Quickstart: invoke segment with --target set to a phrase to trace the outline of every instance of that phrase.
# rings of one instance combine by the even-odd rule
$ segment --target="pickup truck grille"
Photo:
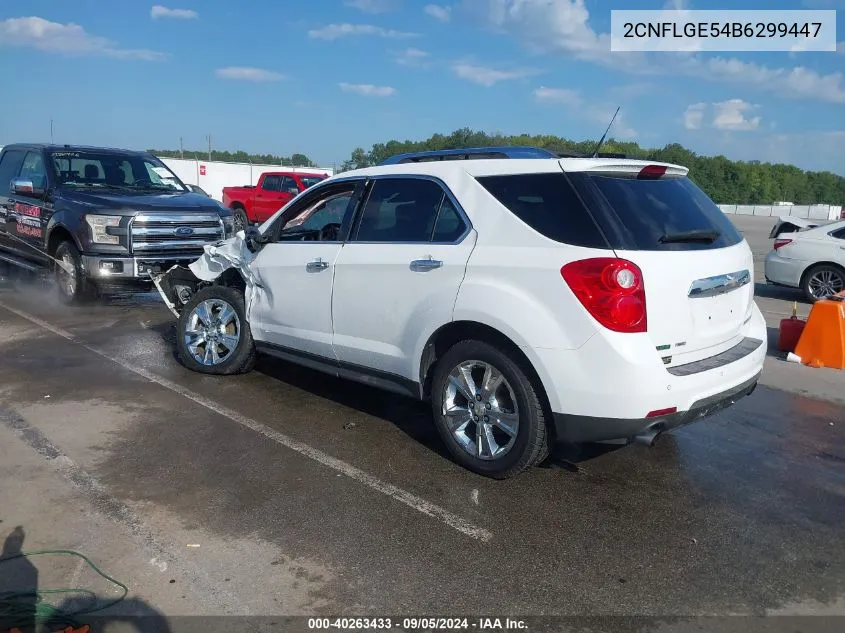
[[[224,239],[224,231],[221,219],[215,214],[163,214],[147,215],[141,214],[132,219],[130,226],[130,250],[138,257],[174,257],[199,256],[202,252],[203,246]]]

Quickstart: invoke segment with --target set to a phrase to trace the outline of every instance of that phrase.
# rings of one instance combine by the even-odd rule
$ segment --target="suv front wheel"
[[[209,286],[194,294],[181,311],[177,324],[177,349],[180,361],[188,368],[201,373],[223,375],[246,373],[255,365],[256,352],[249,325],[246,318],[243,293],[237,289],[225,286]]]
[[[511,477],[543,460],[548,454],[548,436],[543,406],[532,381],[518,362],[505,353],[482,341],[466,340],[456,344],[438,361],[433,378],[431,397],[435,422],[441,436],[456,461],[476,473],[499,479]]]

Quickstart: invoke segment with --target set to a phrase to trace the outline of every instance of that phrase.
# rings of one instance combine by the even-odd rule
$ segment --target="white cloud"
[[[145,49],[127,49],[119,48],[116,43],[106,38],[89,34],[79,25],[72,23],[65,24],[49,21],[39,17],[10,18],[0,22],[0,45],[33,48],[47,52],[69,55],[98,55],[121,59],[134,59],[148,61],[160,61],[168,57],[163,53]]]
[[[430,53],[416,48],[408,48],[401,52],[396,58],[397,63],[408,66],[416,66],[418,67],[425,66],[427,61],[430,57]]]
[[[460,78],[488,87],[490,87],[501,81],[513,80],[535,75],[539,72],[534,69],[499,70],[470,63],[457,63],[452,66],[453,72]]]
[[[366,96],[379,97],[386,97],[394,95],[397,93],[395,88],[388,86],[378,86],[370,84],[352,84],[343,82],[343,83],[338,84],[342,91]]]
[[[714,129],[724,131],[750,131],[758,129],[762,120],[761,116],[748,116],[750,112],[761,107],[736,98],[722,102],[708,103],[701,102],[689,105],[683,115],[684,127],[689,130],[700,130],[705,126],[705,118],[709,119],[707,126]]]
[[[744,62],[737,59],[713,58],[709,59],[678,53],[611,52],[609,34],[596,32],[590,25],[590,15],[584,0],[460,0],[463,12],[475,18],[479,23],[497,32],[519,39],[530,50],[537,53],[562,53],[580,60],[596,63],[633,74],[646,75],[686,75],[724,83],[738,82],[759,91],[770,92],[785,98],[810,100],[834,103],[845,103],[845,88],[843,74],[838,72],[824,75],[807,68],[770,68],[751,62]]]
[[[451,19],[452,6],[443,6],[435,4],[429,4],[424,7],[424,12],[428,15],[442,22],[449,22]]]
[[[598,138],[610,122],[617,107],[603,102],[586,101],[579,91],[566,88],[552,88],[543,86],[533,91],[536,102],[544,104],[565,106],[571,114],[577,118],[598,126],[595,137]],[[610,138],[631,139],[637,136],[637,131],[627,124],[625,114],[620,111],[616,118],[609,134]]]
[[[399,0],[346,0],[345,5],[367,13],[375,14],[384,13],[396,10],[400,4]]]
[[[813,99],[833,103],[845,103],[845,87],[842,73],[834,73],[822,75],[815,71],[804,67],[784,68],[771,68],[751,62],[744,62],[736,59],[712,58],[703,63],[695,59],[691,67],[693,72],[709,79],[742,84],[746,87],[751,87],[793,98]]]
[[[308,36],[313,39],[335,40],[342,37],[362,35],[369,36],[377,36],[387,38],[396,39],[418,37],[417,33],[403,32],[366,24],[359,24],[342,23],[338,24],[330,24],[324,27],[317,29],[313,29],[308,32]]]
[[[534,91],[534,95],[537,101],[549,103],[557,103],[575,107],[580,106],[583,102],[580,93],[576,90],[556,88],[540,87]]]
[[[758,116],[747,118],[745,112],[759,108],[759,106],[748,103],[740,99],[732,99],[727,101],[713,104],[715,113],[712,125],[715,129],[740,131],[754,130],[758,128],[762,118]]]
[[[284,78],[282,75],[276,72],[258,68],[250,67],[227,67],[218,69],[214,72],[218,77],[229,80],[234,80],[258,82],[267,82],[278,81]]]
[[[151,17],[154,19],[163,18],[186,19],[197,19],[199,16],[197,12],[193,10],[179,9],[174,9],[159,5],[154,5],[151,10]]]
[[[705,112],[708,104],[701,102],[699,103],[689,105],[683,115],[684,127],[689,130],[697,130],[701,128],[703,123]]]

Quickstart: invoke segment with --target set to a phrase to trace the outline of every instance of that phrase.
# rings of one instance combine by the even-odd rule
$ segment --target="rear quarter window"
[[[571,181],[587,202],[608,238],[613,248],[623,250],[703,250],[729,247],[741,242],[743,237],[724,213],[693,181],[686,177],[649,180],[581,172],[569,174]],[[673,241],[667,237],[708,232],[718,235],[713,241],[705,240]]]
[[[582,247],[606,249],[608,245],[597,224],[568,181],[567,176],[562,173],[527,174],[479,177],[478,182],[504,206],[529,226],[547,238],[563,243]]]

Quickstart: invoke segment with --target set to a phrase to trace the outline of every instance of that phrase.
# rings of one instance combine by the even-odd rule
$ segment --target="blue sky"
[[[653,147],[676,141],[700,153],[792,163],[806,169],[824,169],[845,174],[845,45],[835,53],[611,53],[608,48],[611,8],[662,9],[666,0],[443,0],[283,0],[167,0],[163,6],[141,0],[30,0],[0,6],[0,49],[5,87],[0,109],[0,143],[49,140],[51,118],[56,141],[141,148],[178,148],[181,136],[186,147],[203,148],[210,133],[214,148],[286,155],[301,151],[327,168],[346,159],[353,148],[396,138],[418,139],[464,127],[509,133],[548,133],[578,140],[599,137],[617,104],[623,107],[612,134]],[[742,9],[837,9],[837,40],[845,41],[845,0],[744,0]],[[703,0],[669,0],[669,5],[695,9],[738,8],[734,3]]]

